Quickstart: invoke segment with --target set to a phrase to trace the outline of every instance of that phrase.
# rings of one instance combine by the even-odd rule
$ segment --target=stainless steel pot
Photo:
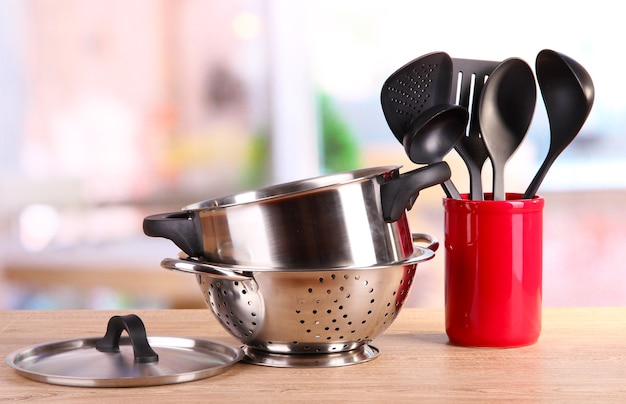
[[[414,248],[405,210],[410,209],[420,190],[443,182],[450,178],[450,168],[444,161],[401,174],[399,165],[363,169],[271,186],[248,192],[200,202],[184,207],[181,212],[166,213],[145,217],[143,227],[146,235],[170,239],[188,255],[209,262],[258,267],[283,268],[317,268],[378,265],[401,261],[413,255]]]
[[[195,259],[164,259],[161,264],[164,268],[195,274],[207,305],[224,328],[244,345],[245,360],[252,363],[273,366],[336,366],[362,362],[375,357],[379,351],[368,344],[387,329],[397,316],[411,289],[417,265],[432,258],[438,246],[437,239],[425,234],[412,234],[415,246],[413,255],[407,259],[377,266],[332,268],[309,270],[272,270],[268,268],[249,268],[230,265],[209,263]],[[423,247],[416,244],[425,241],[427,245]]]

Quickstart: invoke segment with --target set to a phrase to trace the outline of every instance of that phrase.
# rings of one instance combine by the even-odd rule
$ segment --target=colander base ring
[[[242,348],[245,354],[242,362],[258,365],[276,367],[336,367],[357,364],[369,361],[380,355],[380,349],[368,344],[363,344],[357,348],[348,351],[328,353],[306,354],[285,354],[263,351],[244,345]]]

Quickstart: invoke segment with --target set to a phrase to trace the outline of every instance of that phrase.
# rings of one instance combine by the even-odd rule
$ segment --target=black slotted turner
[[[423,112],[439,104],[448,104],[451,86],[452,66],[452,61],[449,55],[443,52],[435,52],[417,58],[406,64],[397,70],[385,81],[381,95],[381,104],[385,118],[392,132],[401,144],[404,136],[410,129],[415,118]]]
[[[429,164],[444,160],[443,156],[451,150],[462,134],[460,130],[467,124],[467,111],[456,104],[449,104],[452,75],[452,61],[448,54],[441,52],[435,52],[416,58],[395,71],[385,82],[381,91],[381,104],[385,118],[393,134],[404,147],[407,154],[412,161],[419,164]],[[460,198],[459,192],[451,181],[447,179],[442,186],[448,197]]]
[[[454,147],[463,160],[468,168],[470,180],[470,200],[480,200],[484,199],[481,178],[483,165],[489,156],[481,136],[478,114],[478,107],[484,85],[488,77],[500,62],[457,58],[452,58],[453,70],[452,82],[449,102],[463,106],[471,113],[467,132]]]

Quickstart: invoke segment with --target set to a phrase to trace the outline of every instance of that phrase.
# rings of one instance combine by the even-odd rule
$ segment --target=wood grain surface
[[[0,402],[186,402],[428,402],[483,403],[506,402],[626,402],[626,307],[613,308],[546,308],[543,315],[544,325],[539,342],[533,346],[512,349],[468,348],[450,345],[444,330],[444,315],[442,309],[405,308],[387,331],[372,343],[381,350],[380,356],[369,362],[337,368],[277,368],[238,363],[224,373],[210,378],[181,384],[147,387],[119,388],[91,388],[59,386],[28,380],[5,364],[4,359],[10,352],[31,345],[66,339],[102,336],[110,316],[130,313],[117,311],[0,311],[0,352],[3,362],[0,366]],[[225,332],[207,309],[191,310],[152,310],[135,312],[144,320],[149,335],[199,337],[238,345],[238,341]]]

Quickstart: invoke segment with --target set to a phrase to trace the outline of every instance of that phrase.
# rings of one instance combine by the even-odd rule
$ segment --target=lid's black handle
[[[96,342],[96,350],[103,352],[119,352],[119,343],[122,332],[126,330],[129,336],[134,352],[134,359],[136,363],[149,363],[158,361],[158,355],[149,345],[146,332],[145,327],[141,319],[135,313],[123,316],[114,316],[109,319],[105,336]]]

